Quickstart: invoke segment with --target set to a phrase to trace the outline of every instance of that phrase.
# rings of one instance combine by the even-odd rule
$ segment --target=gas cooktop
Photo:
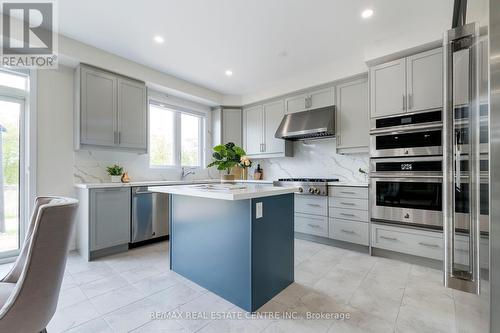
[[[336,178],[282,178],[272,183],[276,186],[282,186],[293,185],[298,187],[297,194],[311,195],[328,196],[328,182],[336,182],[340,180]]]

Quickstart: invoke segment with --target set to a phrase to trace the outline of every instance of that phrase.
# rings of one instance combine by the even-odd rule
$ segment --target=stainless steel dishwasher
[[[132,213],[131,238],[130,243],[134,244],[163,237],[164,239],[169,233],[169,195],[167,194],[155,193],[148,191],[148,187],[132,187]]]

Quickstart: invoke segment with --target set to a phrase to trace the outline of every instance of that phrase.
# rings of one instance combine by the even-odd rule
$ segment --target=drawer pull
[[[352,230],[349,230],[341,229],[342,232],[349,234],[354,234],[356,233]]]
[[[339,193],[345,194],[349,194],[353,195],[357,193],[350,191],[342,191]]]
[[[308,223],[307,225],[313,228],[320,228],[320,226]]]
[[[356,204],[355,203],[341,202],[340,203],[340,204],[345,205],[351,206],[355,206]]]
[[[397,241],[398,240],[397,238],[384,236],[380,236],[381,240],[382,239],[393,241]]]
[[[355,214],[347,213],[340,213],[340,215],[352,217],[353,217],[357,216]]]
[[[314,204],[308,203],[307,205],[315,207],[321,207],[321,205],[319,204]]]
[[[439,245],[435,244],[431,244],[423,242],[419,242],[418,244],[423,246],[435,248],[439,248]]]

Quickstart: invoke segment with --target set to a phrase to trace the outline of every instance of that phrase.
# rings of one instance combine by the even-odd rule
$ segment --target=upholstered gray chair
[[[74,227],[75,215],[78,201],[74,199],[61,197],[38,197],[35,202],[35,206],[22,248],[15,264],[7,276],[0,281],[0,332],[18,333],[31,333],[44,332],[56,309],[61,285],[64,273],[70,240]]]

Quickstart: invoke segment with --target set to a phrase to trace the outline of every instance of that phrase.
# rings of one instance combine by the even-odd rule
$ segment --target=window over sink
[[[205,137],[206,115],[193,111],[169,105],[151,100],[149,104],[149,138],[150,150],[149,154],[150,166],[154,168],[171,167],[202,167],[204,159],[204,148]]]

